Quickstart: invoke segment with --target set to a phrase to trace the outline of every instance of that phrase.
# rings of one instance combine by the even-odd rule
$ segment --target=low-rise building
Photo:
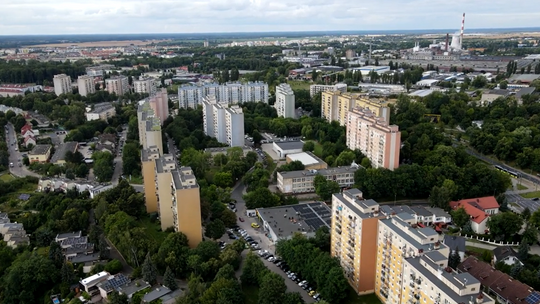
[[[490,105],[493,101],[499,98],[503,98],[509,96],[510,92],[506,90],[496,89],[492,90],[491,90],[483,92],[481,98],[480,103],[482,106],[486,106]]]
[[[331,209],[323,202],[314,202],[310,203],[304,203],[296,205],[283,206],[267,208],[260,208],[256,209],[257,214],[263,223],[262,228],[273,243],[277,242],[278,240],[291,238],[296,233],[300,233],[308,237],[313,237],[317,229],[324,226],[330,228],[331,220]]]
[[[493,263],[494,265],[500,262],[504,263],[504,264],[512,266],[516,264],[517,263],[521,265],[523,265],[523,264],[519,259],[516,252],[512,247],[508,246],[500,246],[493,249]]]
[[[464,208],[467,213],[470,217],[471,228],[475,233],[480,234],[484,234],[488,231],[487,224],[489,217],[498,213],[499,211],[499,205],[494,196],[487,196],[489,197],[474,198],[457,201],[453,201],[449,203],[452,210],[456,210],[460,208]]]
[[[79,282],[83,290],[85,291],[92,297],[100,294],[100,289],[96,286],[100,283],[105,281],[110,277],[110,273],[106,272],[107,271],[103,271],[96,274],[83,279]]]
[[[110,183],[99,183],[84,181],[69,180],[65,179],[57,178],[41,178],[38,182],[38,186],[37,191],[42,192],[57,191],[62,192],[66,192],[71,189],[77,190],[80,194],[88,190],[91,199],[96,196],[100,193],[112,189],[114,186]]]
[[[9,218],[6,213],[0,213],[0,234],[2,235],[2,239],[8,246],[12,248],[16,248],[21,245],[28,246],[30,242],[29,238],[23,226],[23,224],[19,223],[11,223]]]
[[[303,170],[299,171],[277,172],[277,188],[282,192],[280,193],[289,194],[314,193],[315,191],[314,180],[317,175],[322,175],[328,180],[334,181],[338,183],[340,187],[351,187],[354,183],[354,173],[358,170],[359,166],[353,163],[353,165],[340,167],[330,168],[319,170]]]
[[[96,285],[102,298],[107,299],[109,295],[113,292],[121,293],[126,295],[130,301],[134,294],[140,291],[151,287],[151,285],[143,280],[139,279],[133,281],[122,273],[114,275],[109,275],[106,280],[101,281]]]
[[[284,141],[280,142],[273,142],[272,149],[275,152],[279,159],[285,159],[287,155],[297,153],[301,153],[303,149],[304,142],[302,141]]]
[[[108,102],[104,102],[104,103],[95,104],[93,108],[93,109],[89,107],[87,108],[86,117],[87,121],[97,120],[101,120],[106,121],[110,118],[114,117],[116,114],[116,110],[113,104]]]
[[[380,212],[387,216],[391,216],[396,214],[405,213],[409,215],[414,218],[415,224],[421,224],[425,226],[428,226],[440,224],[448,224],[452,222],[451,215],[442,209],[440,208],[436,208],[420,206],[414,206],[400,205],[396,206],[384,205],[380,207]]]
[[[72,142],[67,142],[60,144],[58,148],[57,148],[50,161],[52,163],[56,165],[63,165],[66,163],[65,156],[67,152],[75,153],[77,150],[78,146],[78,142],[70,141]]]
[[[299,153],[289,154],[286,157],[286,163],[290,163],[294,161],[299,161],[304,165],[304,169],[307,170],[316,170],[327,169],[328,167],[327,163],[312,153],[310,152],[303,152]]]
[[[147,293],[143,296],[142,303],[147,304],[153,303],[153,301],[160,299],[166,295],[171,293],[172,291],[168,288],[165,286],[160,286]]]
[[[494,268],[489,264],[479,260],[475,256],[470,256],[457,266],[457,270],[462,273],[467,273],[469,274],[481,283],[483,291],[495,297],[498,303],[515,304],[540,304],[540,294],[531,287]]]
[[[33,149],[28,153],[29,162],[32,163],[37,162],[42,163],[46,163],[49,159],[51,155],[51,148],[53,148],[49,145],[45,145],[37,144],[39,145],[35,145]]]

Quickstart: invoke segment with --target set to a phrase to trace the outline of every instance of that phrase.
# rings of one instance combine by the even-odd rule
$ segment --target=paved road
[[[127,125],[124,125],[124,130],[121,134],[118,143],[117,148],[118,146],[114,160],[115,164],[113,175],[111,181],[113,185],[117,185],[119,181],[119,179],[122,174],[123,165],[122,160],[122,154],[120,150],[123,146],[127,137],[128,127]]]
[[[258,221],[254,218],[249,218],[245,216],[245,209],[246,211],[245,203],[242,197],[245,187],[240,181],[231,193],[231,198],[236,200],[237,215],[245,220],[244,222],[238,221],[238,226],[247,231],[250,236],[259,243],[261,249],[267,250],[272,253],[275,253],[275,247],[268,237],[265,236],[261,228],[255,229],[251,227],[251,223]],[[282,270],[274,264],[263,259],[262,258],[264,264],[272,271],[283,277],[288,291],[293,292],[299,292],[306,303],[315,303],[314,299],[307,294],[307,292],[300,287],[294,282],[288,278]],[[248,251],[243,251],[244,258]]]
[[[22,153],[18,150],[18,146],[16,133],[14,127],[10,122],[6,126],[7,133],[6,134],[6,139],[8,146],[9,158],[9,162],[15,164],[12,169],[10,165],[10,173],[14,175],[19,177],[30,176],[40,177],[39,175],[27,169],[27,167],[22,164]]]

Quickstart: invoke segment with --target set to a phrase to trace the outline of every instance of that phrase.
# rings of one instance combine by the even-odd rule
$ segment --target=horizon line
[[[129,35],[197,35],[220,34],[289,34],[312,33],[361,33],[365,34],[369,32],[403,33],[413,31],[418,32],[422,31],[431,32],[444,32],[459,31],[459,29],[445,29],[442,28],[438,29],[402,29],[380,30],[324,30],[302,31],[272,31],[232,32],[181,32],[173,33],[175,32],[159,33],[112,33],[108,34],[96,33],[89,33],[77,34],[73,33],[55,34],[16,34],[0,35],[0,37],[36,36],[100,36]],[[522,27],[500,28],[493,27],[489,28],[472,28],[464,30],[466,32],[477,31],[488,30],[492,31],[497,30],[513,30],[511,31],[533,29],[540,32],[540,26],[534,26],[532,27]]]

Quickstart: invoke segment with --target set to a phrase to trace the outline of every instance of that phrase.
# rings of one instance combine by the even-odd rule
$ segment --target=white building
[[[144,78],[141,76],[142,77],[138,80],[134,80],[133,83],[134,91],[137,93],[145,93],[151,95],[155,94],[157,89],[156,86],[154,79],[150,78]]]
[[[202,103],[203,99],[208,96],[214,97],[218,102],[223,103],[236,104],[248,102],[261,102],[268,103],[268,84],[261,82],[249,82],[244,84],[236,82],[220,85],[216,83],[190,84],[178,88],[179,106],[181,108],[195,108]]]
[[[244,115],[241,108],[238,106],[233,106],[229,107],[228,103],[218,102],[214,96],[209,96],[204,98],[202,103],[203,109],[203,122],[205,134],[212,137],[215,137],[219,142],[229,144],[229,146],[233,147],[237,146],[242,147],[244,146]]]
[[[111,94],[115,93],[117,96],[121,96],[129,91],[129,86],[128,77],[124,76],[118,76],[107,79],[106,80],[106,85],[107,91]]]
[[[72,91],[71,88],[71,77],[65,74],[61,74],[57,75],[54,75],[53,81],[54,85],[55,94],[58,96],[62,94],[70,93]]]
[[[329,91],[333,92],[334,91],[339,91],[344,93],[347,92],[347,84],[341,83],[337,83],[339,84],[331,85],[320,85],[316,84],[310,86],[310,96],[312,97],[321,92],[325,92]]]
[[[295,118],[295,97],[294,93],[289,84],[283,83],[276,87],[276,101],[274,107],[276,108],[278,117],[291,118]]]
[[[95,86],[94,82],[93,77],[86,75],[82,75],[80,76],[79,76],[77,81],[79,94],[82,96],[86,96],[89,94],[91,94],[95,93]]]
[[[86,115],[87,121],[97,120],[101,120],[106,121],[110,118],[116,115],[116,111],[115,108],[112,103],[105,102],[94,105],[94,109],[88,108],[87,107],[87,111]]]

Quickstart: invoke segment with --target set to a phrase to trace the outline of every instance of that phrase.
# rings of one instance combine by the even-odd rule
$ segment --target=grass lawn
[[[323,147],[320,143],[316,142],[314,142],[315,144],[315,148],[313,152],[316,156],[321,157],[323,153]]]
[[[309,90],[310,88],[311,83],[307,81],[288,81],[287,83],[290,85],[293,90],[298,90],[302,89]]]
[[[244,300],[245,304],[257,304],[258,302],[258,296],[259,290],[257,287],[251,286],[246,286],[242,285],[242,289],[244,297]]]
[[[9,182],[15,179],[15,177],[14,177],[8,172],[6,173],[5,173],[1,175],[0,176],[0,180],[2,180],[4,182]]]
[[[528,188],[521,184],[517,184],[517,189],[520,190],[527,190]]]
[[[49,248],[50,247],[40,247],[38,248],[37,249],[37,253],[44,256],[48,256]]]
[[[128,182],[131,184],[136,184],[141,185],[143,184],[143,180],[142,176],[132,176],[130,181]]]
[[[351,291],[349,295],[343,302],[343,303],[348,304],[381,304],[381,302],[377,297],[375,294],[371,294],[362,296],[359,296],[354,293],[354,291]]]
[[[485,252],[489,252],[491,254],[492,251],[486,249],[469,246],[466,246],[466,251],[467,251],[479,254],[480,255],[484,254]]]
[[[161,231],[161,227],[159,223],[158,222],[152,223],[148,217],[144,217],[139,220],[140,226],[146,228],[146,231],[148,235],[151,239],[155,240],[157,244],[161,244],[165,239],[166,238],[168,233]]]
[[[524,193],[520,194],[520,195],[525,198],[533,198],[540,197],[540,191],[536,191],[532,192]]]

